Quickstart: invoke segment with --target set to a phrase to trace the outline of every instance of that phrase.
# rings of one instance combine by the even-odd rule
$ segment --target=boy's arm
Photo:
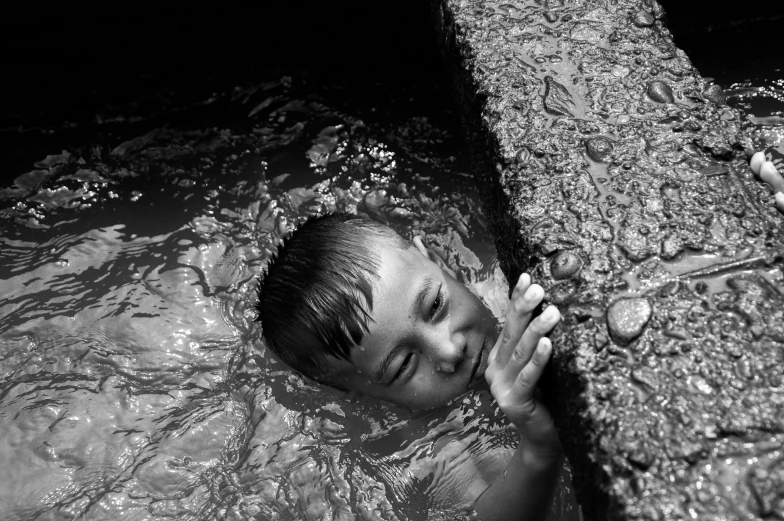
[[[550,356],[552,348],[550,341],[544,337],[561,318],[557,308],[551,306],[535,319],[531,320],[532,312],[544,298],[544,290],[531,282],[530,276],[523,273],[514,289],[504,328],[489,356],[489,364],[485,374],[492,394],[507,417],[520,433],[521,441],[503,476],[490,485],[475,503],[475,509],[483,521],[508,520],[539,520],[545,518],[551,502],[562,460],[562,450],[551,416],[543,405],[535,399],[536,385]]]

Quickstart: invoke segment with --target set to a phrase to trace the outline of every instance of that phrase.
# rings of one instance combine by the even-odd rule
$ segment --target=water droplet
[[[516,153],[515,158],[518,165],[527,165],[531,159],[531,155],[530,151],[526,148],[522,148]]]
[[[729,385],[738,390],[743,390],[747,387],[746,386],[743,382],[736,378],[730,378]]]
[[[735,364],[736,374],[740,377],[747,379],[751,379],[753,376],[753,371],[750,363],[748,359],[743,358],[738,360],[737,360]]]
[[[702,377],[698,375],[694,375],[689,377],[687,381],[689,385],[699,392],[706,394],[711,394],[713,391],[713,389],[709,383]]]

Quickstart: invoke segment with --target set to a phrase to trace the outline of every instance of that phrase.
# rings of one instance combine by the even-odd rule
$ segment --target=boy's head
[[[351,214],[328,214],[309,219],[286,239],[272,258],[259,285],[258,313],[266,343],[281,359],[297,370],[322,383],[371,396],[416,409],[438,406],[482,382],[487,356],[497,336],[495,319],[476,297],[454,278],[454,273],[416,237],[412,244],[381,224]]]

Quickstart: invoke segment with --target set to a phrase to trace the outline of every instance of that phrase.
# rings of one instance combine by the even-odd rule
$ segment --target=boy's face
[[[498,337],[495,318],[479,299],[457,280],[437,255],[431,252],[417,239],[413,248],[404,249],[379,241],[378,253],[381,259],[378,282],[374,286],[374,305],[368,332],[360,346],[353,348],[351,355],[352,363],[335,359],[330,362],[341,376],[336,382],[350,390],[416,410],[437,407],[473,388],[484,385],[484,373],[488,355]]]

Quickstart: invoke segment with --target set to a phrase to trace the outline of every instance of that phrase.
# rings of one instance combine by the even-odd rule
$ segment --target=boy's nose
[[[452,335],[450,341],[439,351],[436,363],[436,370],[446,373],[452,373],[456,370],[456,366],[462,361],[465,355],[466,341],[464,334],[458,332]]]

